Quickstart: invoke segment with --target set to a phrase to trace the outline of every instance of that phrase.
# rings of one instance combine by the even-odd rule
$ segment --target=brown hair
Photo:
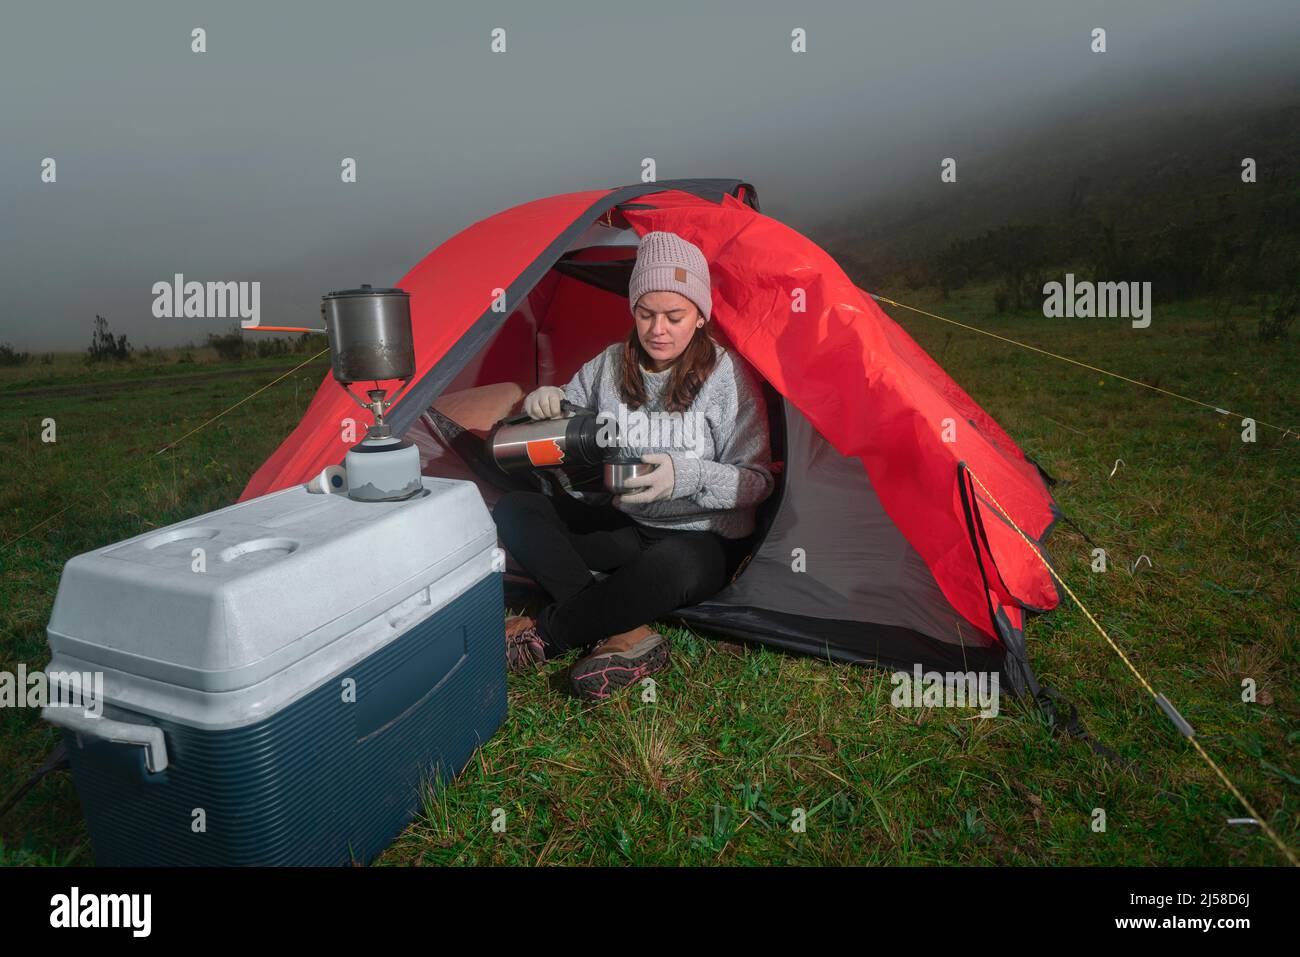
[[[674,362],[662,395],[664,411],[683,412],[690,406],[717,363],[715,342],[708,333],[708,321],[704,325],[695,329],[692,339]],[[653,367],[654,361],[641,344],[635,321],[623,348],[622,372],[618,388],[620,398],[632,411],[640,408],[647,400],[644,378],[641,373],[641,366]]]

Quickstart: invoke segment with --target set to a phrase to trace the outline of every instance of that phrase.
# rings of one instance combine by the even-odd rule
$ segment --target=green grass
[[[1068,603],[1028,625],[1029,655],[1041,679],[1073,701],[1091,732],[1143,770],[1141,777],[1107,764],[1078,742],[1053,736],[1036,710],[1004,701],[1000,717],[982,721],[971,711],[893,709],[887,674],[731,645],[660,622],[674,642],[674,666],[659,677],[654,703],[638,690],[596,707],[556,693],[554,672],[510,679],[510,717],[451,786],[426,796],[423,813],[378,861],[382,864],[1279,864],[1285,859],[1257,828],[1226,825],[1246,813],[1167,721],[1078,609]],[[1108,574],[1090,572],[1090,546],[1065,524],[1050,539],[1051,556],[1077,594],[1151,682],[1196,726],[1201,742],[1293,849],[1300,845],[1296,625],[1300,617],[1296,439],[1261,426],[1257,444],[1242,444],[1236,420],[895,308],[890,313],[1062,484],[1055,491],[1062,508],[1111,554]],[[296,374],[161,456],[149,454],[274,377],[251,368],[246,376],[178,388],[160,379],[105,396],[15,399],[0,410],[8,479],[0,488],[0,532],[6,541],[65,506],[62,517],[0,553],[3,599],[0,668],[47,661],[44,632],[62,563],[75,554],[227,504],[301,414],[324,370]],[[1157,308],[1150,330],[1134,330],[1120,321],[991,316],[988,289],[972,289],[943,302],[931,296],[879,290],[906,302],[1283,426],[1297,426],[1296,342],[1258,346],[1245,319],[1236,345],[1216,343],[1204,304]],[[1,826],[0,864],[88,863],[92,857],[71,781],[64,774],[45,780]],[[24,779],[56,740],[33,712],[0,711],[0,793]],[[39,443],[40,419],[58,420],[58,444]],[[1241,702],[1241,679],[1255,679],[1260,701]],[[1106,832],[1091,830],[1093,808],[1107,812]],[[806,811],[806,832],[790,829],[796,807]],[[505,832],[491,829],[496,808],[504,810]]]
[[[319,346],[314,345],[306,352],[273,357],[247,358],[241,361],[220,359],[215,349],[208,347],[154,349],[148,354],[135,355],[123,362],[106,361],[89,363],[84,353],[66,353],[50,354],[48,363],[34,358],[20,365],[0,366],[0,388],[19,391],[103,385],[126,386],[144,381],[157,382],[164,379],[177,380],[188,377],[291,367],[324,347],[323,341]],[[329,368],[326,356],[323,368]]]

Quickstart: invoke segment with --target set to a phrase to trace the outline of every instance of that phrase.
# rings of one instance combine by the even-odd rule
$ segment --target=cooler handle
[[[158,773],[166,769],[168,764],[164,733],[161,728],[153,725],[136,724],[90,715],[84,709],[76,707],[46,705],[41,711],[42,718],[52,724],[91,738],[114,743],[142,746],[145,750],[146,766],[151,773]]]

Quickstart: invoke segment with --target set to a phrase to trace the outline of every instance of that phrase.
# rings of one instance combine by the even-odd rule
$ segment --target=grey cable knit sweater
[[[669,498],[641,504],[614,504],[642,524],[664,528],[713,531],[727,538],[743,538],[754,531],[756,508],[774,489],[766,405],[758,376],[745,360],[714,342],[718,362],[687,410],[678,414],[665,412],[659,399],[672,370],[655,373],[641,367],[647,391],[647,404],[637,411],[623,406],[617,390],[624,344],[618,341],[586,363],[562,390],[571,403],[605,413],[611,430],[616,427],[625,447],[638,456],[655,450],[669,453],[674,467],[674,487]]]

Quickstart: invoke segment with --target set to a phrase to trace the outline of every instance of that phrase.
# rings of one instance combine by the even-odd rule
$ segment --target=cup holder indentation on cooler
[[[206,540],[214,538],[220,534],[220,529],[210,527],[192,526],[159,533],[147,539],[142,543],[144,548],[151,550],[178,542],[182,542]]]
[[[227,562],[259,560],[266,561],[281,558],[295,551],[300,546],[297,541],[281,538],[261,538],[241,542],[225,549],[219,555],[221,562]]]

